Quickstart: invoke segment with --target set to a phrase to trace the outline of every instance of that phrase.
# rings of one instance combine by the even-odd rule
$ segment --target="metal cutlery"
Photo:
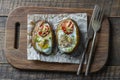
[[[82,58],[81,56],[80,62],[78,67],[77,74],[78,76],[81,72],[82,67],[84,60],[85,56],[88,44],[90,40],[91,38],[92,40],[93,34],[93,30],[91,26],[93,24],[91,24],[93,19],[96,12],[96,7],[95,7],[92,14],[90,22],[88,28],[86,41],[84,42],[86,42],[84,47],[85,47],[82,53]]]
[[[102,21],[103,17],[103,15],[104,11],[101,9],[103,8],[101,8],[97,5],[95,5],[96,11],[94,12],[96,12],[93,19],[91,23],[93,31],[94,31],[94,34],[91,48],[89,55],[87,64],[86,69],[85,75],[87,76],[88,74],[91,62],[91,60],[93,53],[94,46],[97,32],[98,32],[101,26]]]

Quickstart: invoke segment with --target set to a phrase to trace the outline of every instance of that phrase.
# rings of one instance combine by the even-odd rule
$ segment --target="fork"
[[[93,20],[92,21],[92,26],[94,33],[92,44],[90,52],[88,59],[88,62],[87,63],[85,75],[86,75],[87,77],[90,66],[91,60],[93,53],[94,46],[97,32],[98,32],[101,26],[102,21],[103,17],[103,15],[104,11],[101,9],[103,8],[101,8],[97,5],[94,6],[97,8],[97,12]]]
[[[86,42],[84,48],[83,52],[82,53],[82,54],[79,65],[77,70],[77,74],[78,76],[81,72],[82,66],[84,61],[85,55],[86,57],[86,52],[89,41],[92,39],[93,35],[93,30],[91,26],[92,25],[92,21],[95,16],[97,9],[96,11],[96,6],[95,6],[92,14],[90,22],[88,28],[86,41],[84,42]]]

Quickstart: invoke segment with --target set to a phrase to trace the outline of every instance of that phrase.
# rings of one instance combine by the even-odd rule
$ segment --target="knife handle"
[[[89,40],[88,38],[85,45],[85,49],[84,50],[81,58],[80,61],[77,72],[77,76],[78,75],[81,73],[82,67],[84,60],[87,49],[88,44]]]
[[[85,75],[87,76],[89,71],[90,66],[92,57],[94,47],[96,36],[96,32],[94,32],[94,35],[91,48],[90,53],[89,55],[87,64],[86,69]]]

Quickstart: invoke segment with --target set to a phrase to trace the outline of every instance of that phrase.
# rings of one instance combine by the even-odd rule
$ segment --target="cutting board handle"
[[[19,44],[20,32],[20,24],[21,23],[17,22],[15,24],[15,38],[14,42],[15,40],[14,44],[14,48],[17,49],[19,48]]]

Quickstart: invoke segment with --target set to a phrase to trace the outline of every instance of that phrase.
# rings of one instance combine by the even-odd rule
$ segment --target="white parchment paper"
[[[73,13],[71,14],[28,14],[27,17],[27,34],[28,32],[27,39],[27,59],[30,60],[38,60],[46,62],[52,62],[67,63],[71,63],[78,64],[80,60],[84,44],[86,43],[84,42],[86,38],[87,32],[87,14],[85,13]],[[59,24],[59,22],[65,19],[68,19],[66,18],[70,18],[74,20],[77,24],[81,33],[80,43],[78,49],[70,55],[60,52],[58,48],[57,47],[56,45],[54,48],[54,50],[52,54],[48,56],[46,56],[37,52],[33,47],[31,44],[31,34],[30,34],[32,31],[34,27],[31,23],[34,23],[38,21],[39,20],[45,20],[51,24],[54,31],[56,29],[58,24]],[[55,42],[54,44],[56,44]]]

